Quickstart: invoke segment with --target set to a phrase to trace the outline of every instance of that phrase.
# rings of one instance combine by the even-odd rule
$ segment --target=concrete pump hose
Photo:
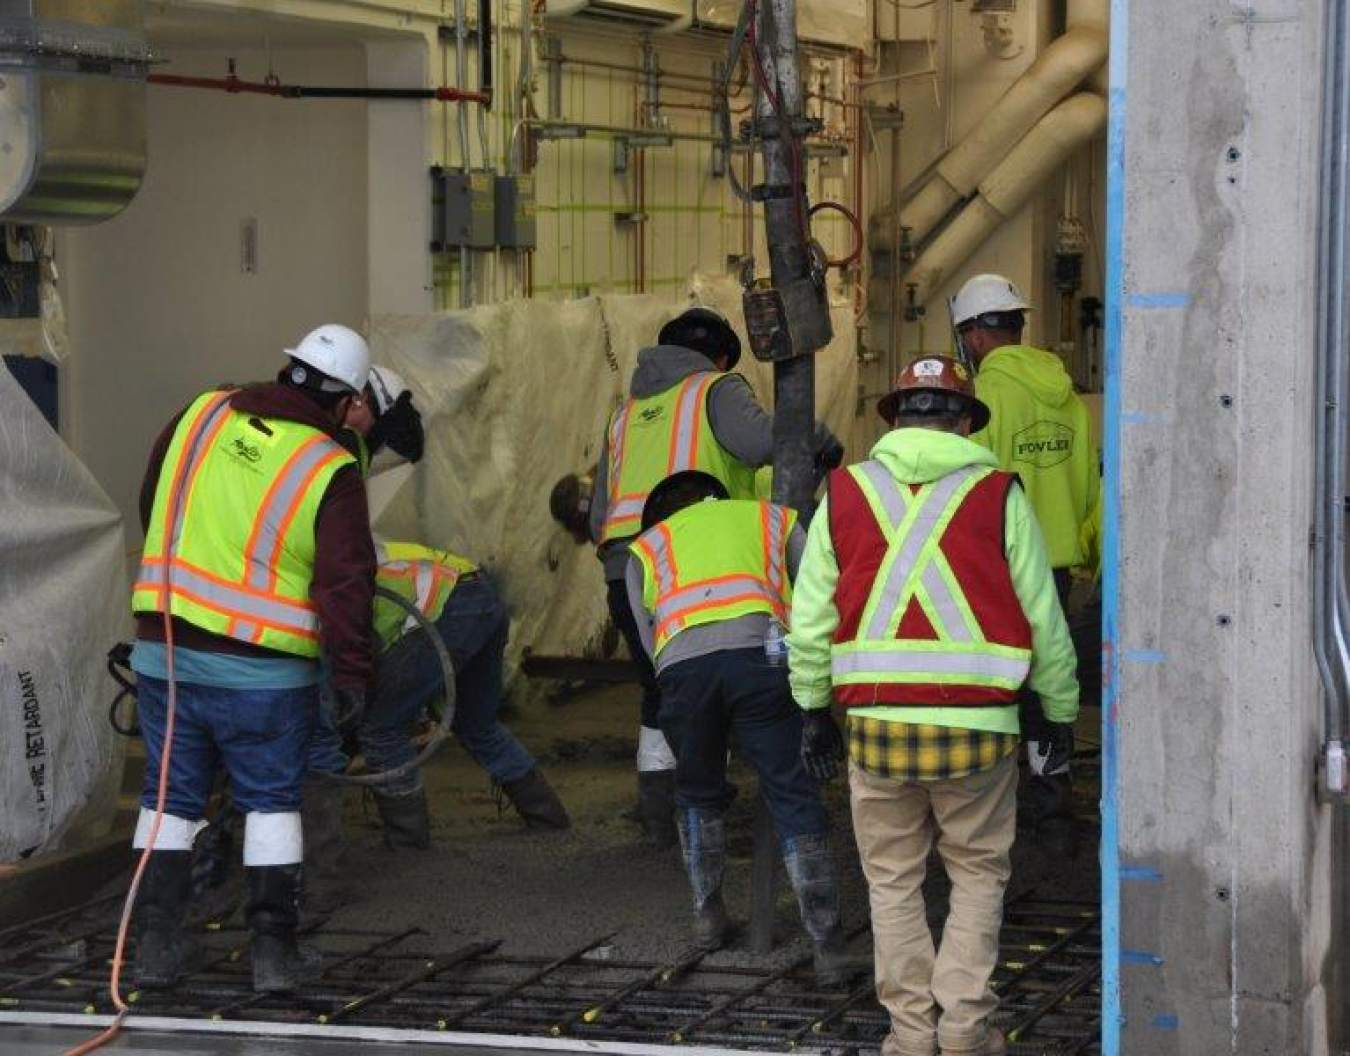
[[[379,786],[399,779],[425,765],[452,735],[451,727],[455,713],[456,699],[454,667],[449,653],[434,625],[412,602],[388,589],[377,585],[374,591],[377,595],[393,602],[402,609],[417,623],[419,632],[427,635],[436,653],[440,665],[445,692],[439,723],[418,754],[411,760],[393,769],[372,773],[355,774],[330,772],[317,772],[317,776],[334,782],[364,786]]]

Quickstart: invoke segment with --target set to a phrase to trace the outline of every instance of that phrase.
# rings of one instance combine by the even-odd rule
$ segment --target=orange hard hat
[[[976,397],[973,379],[969,370],[955,358],[939,355],[927,355],[919,358],[907,366],[897,378],[892,391],[880,399],[877,405],[878,414],[889,424],[894,422],[899,412],[902,398],[911,393],[935,393],[959,398],[961,404],[955,405],[949,398],[929,407],[914,407],[916,413],[967,413],[971,419],[971,432],[978,432],[988,424],[990,412],[987,406]]]

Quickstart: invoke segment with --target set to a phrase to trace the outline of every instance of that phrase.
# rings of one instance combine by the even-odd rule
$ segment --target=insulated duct
[[[60,225],[97,223],[118,214],[139,190],[146,164],[145,79],[150,61],[139,0],[0,0],[0,178],[0,221]]]
[[[1020,141],[1045,114],[1106,60],[1108,39],[1103,31],[1083,24],[1072,28],[1052,43],[957,145],[940,161],[915,195],[901,208],[898,228],[906,228],[911,245],[920,243],[956,205],[969,196],[984,177]],[[875,251],[891,251],[893,225],[887,209],[873,216],[871,242]]]
[[[1073,152],[1089,141],[1105,127],[1107,112],[1105,101],[1093,92],[1078,93],[1048,112],[979,185],[978,194],[922,253],[905,277],[909,303],[922,307],[935,292],[1004,221],[1010,218]]]

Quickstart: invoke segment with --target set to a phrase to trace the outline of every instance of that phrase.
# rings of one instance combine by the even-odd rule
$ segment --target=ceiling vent
[[[544,13],[548,18],[572,17],[632,26],[636,25],[655,31],[672,32],[688,28],[693,22],[692,0],[545,0]]]

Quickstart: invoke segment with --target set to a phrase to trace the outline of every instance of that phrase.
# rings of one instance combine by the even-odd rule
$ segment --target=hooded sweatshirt
[[[752,468],[760,468],[771,463],[773,451],[773,418],[760,407],[746,379],[739,374],[727,373],[710,390],[707,403],[708,417],[714,438],[731,455]],[[678,346],[659,345],[640,350],[630,385],[629,395],[633,400],[657,396],[695,374],[717,370],[703,353]],[[590,511],[591,538],[598,543],[602,533],[608,502],[608,428],[605,435],[595,476]],[[607,581],[625,580],[629,539],[615,539],[599,546],[598,552]],[[822,449],[834,440],[824,423],[816,422],[817,449]]]
[[[982,360],[975,381],[976,394],[992,412],[989,425],[971,438],[994,452],[1002,469],[1019,474],[1043,532],[1053,568],[1066,568],[1084,563],[1080,532],[1098,490],[1099,473],[1090,416],[1058,357],[1046,351],[1025,345],[1008,345],[993,350]]]
[[[363,687],[374,675],[372,620],[376,560],[369,524],[364,481],[356,464],[339,469],[332,477],[319,506],[315,524],[315,557],[310,592],[319,618],[321,638],[335,686]],[[322,431],[342,442],[336,426],[319,405],[297,388],[276,382],[245,386],[230,399],[231,408],[239,412],[298,422]],[[301,666],[312,670],[300,683],[318,681],[318,664],[242,641],[208,632],[176,616],[172,619],[176,646],[195,652],[232,656],[293,670]],[[181,412],[163,430],[152,449],[140,496],[140,511],[143,530],[148,524],[166,453],[181,417]],[[137,616],[138,639],[143,642],[163,643],[163,617],[156,613]],[[237,664],[230,670],[244,673],[247,683],[278,688],[287,684],[290,676],[269,684],[266,669],[255,664],[251,668]],[[137,667],[141,673],[158,674],[155,669]]]
[[[1032,628],[1032,659],[1027,685],[1041,697],[1046,717],[1055,722],[1074,721],[1079,707],[1075,652],[1059,601],[1039,526],[1022,489],[1015,486],[1008,490],[1004,522],[1004,548],[1015,593]],[[827,708],[832,702],[830,647],[840,619],[834,596],[840,572],[831,536],[828,497],[811,521],[806,547],[795,583],[788,644],[790,681],[795,701],[805,710]],[[921,428],[901,428],[886,434],[869,454],[904,485],[928,484],[967,466],[996,466],[995,457],[987,450],[956,434]],[[851,709],[856,714],[885,720],[1008,733],[1018,733],[1017,705],[1000,708],[879,706]]]

